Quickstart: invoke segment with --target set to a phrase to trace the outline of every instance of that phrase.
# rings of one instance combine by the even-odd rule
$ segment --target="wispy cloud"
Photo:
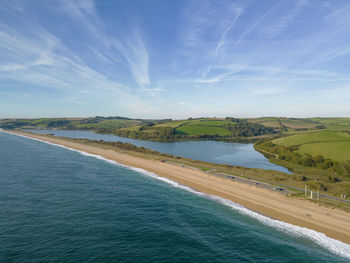
[[[245,28],[235,42],[235,46],[237,46],[248,36],[255,31],[258,27],[262,25],[265,20],[277,9],[282,5],[282,1],[281,0],[278,4],[274,5],[262,14],[261,14],[257,17],[247,26]]]
[[[9,27],[0,23],[0,45],[9,51],[0,55],[7,57],[7,63],[0,65],[0,77],[25,81],[29,83],[38,84],[45,84],[59,88],[70,87],[79,91],[79,86],[84,85],[84,92],[90,88],[101,91],[106,90],[123,93],[124,90],[129,88],[125,85],[111,80],[106,76],[87,65],[85,61],[72,51],[55,36],[50,33],[34,20],[30,17],[26,17],[26,28],[29,33],[25,33],[14,27]],[[149,64],[149,56],[139,32],[135,30],[133,34],[119,40],[114,37],[108,37],[103,30],[103,25],[96,12],[94,2],[92,1],[66,1],[59,7],[62,11],[70,16],[78,22],[78,26],[82,30],[87,30],[90,35],[109,48],[114,48],[114,53],[119,53],[119,56],[124,57],[136,82],[140,87],[144,87],[150,84],[148,68]],[[96,58],[106,63],[111,61],[109,58],[110,54],[108,50],[104,54],[94,48],[92,48]]]
[[[235,13],[232,19],[232,21],[226,28],[223,32],[220,38],[220,39],[217,44],[215,50],[215,56],[217,56],[224,45],[226,41],[226,38],[229,32],[235,24],[243,12],[243,8],[235,8]]]
[[[113,43],[115,47],[119,50],[128,63],[133,76],[135,80],[140,87],[144,88],[150,84],[149,69],[148,71],[149,63],[149,55],[139,32],[134,30],[129,37],[125,37],[123,41],[114,40]]]
[[[232,30],[236,25],[239,19],[244,12],[246,2],[236,1],[238,2],[226,1],[215,2],[215,1],[206,0],[204,1],[188,1],[183,11],[184,23],[180,25],[185,29],[179,31],[182,33],[181,38],[185,47],[187,47],[192,51],[187,53],[190,61],[195,61],[200,67],[194,77],[196,83],[215,83],[219,82],[226,76],[230,74],[226,72],[217,75],[213,75],[212,70],[214,66],[223,62],[230,52],[230,47],[226,45],[231,42],[227,40],[232,36]],[[198,57],[193,48],[202,50],[202,55]],[[207,40],[210,36],[210,41]]]
[[[208,25],[208,20],[210,20],[210,17],[206,17],[208,10],[211,10],[211,6],[210,1],[204,0],[202,1],[194,1],[188,2],[183,15],[186,22],[187,26],[183,31],[182,39],[185,45],[193,47],[197,45],[201,38],[204,31],[204,27]]]
[[[7,64],[0,65],[0,77],[10,79],[22,81],[29,83],[41,85],[46,85],[60,89],[67,89],[71,88],[78,92],[81,91],[78,87],[83,84],[85,85],[85,91],[90,90],[97,90],[101,91],[105,90],[117,92],[122,90],[123,85],[117,82],[109,81],[107,77],[91,68],[69,50],[60,40],[38,25],[33,24],[30,35],[18,37],[15,38],[2,31],[0,35],[0,42],[9,47],[15,48],[10,52],[0,55],[7,57]]]
[[[72,4],[72,1],[67,1],[63,8],[67,12],[78,21],[81,26],[92,36],[108,49],[107,53],[119,53],[120,56],[123,57],[129,66],[131,73],[134,78],[136,83],[143,89],[150,84],[149,69],[148,71],[149,63],[149,55],[140,32],[138,28],[133,28],[126,34],[121,33],[113,36],[108,36],[105,32],[104,26],[96,11],[94,2],[90,0],[84,1],[80,0]],[[104,55],[99,52],[98,51],[97,56],[108,62],[111,58],[115,61],[114,55]]]
[[[59,5],[59,9],[64,13],[68,15],[72,18],[77,21],[79,26],[80,30],[83,30],[87,32],[89,36],[93,37],[106,47],[110,47],[110,39],[105,33],[105,29],[103,23],[97,14],[96,9],[95,2],[92,0],[63,0]]]
[[[298,0],[295,5],[288,13],[278,17],[278,18],[273,20],[273,23],[267,26],[266,27],[264,31],[269,37],[271,37],[275,36],[281,32],[286,28],[287,28],[290,23],[292,23],[304,6],[306,6],[308,2],[308,0]]]
[[[347,20],[347,16],[349,13],[350,9],[350,5],[349,3],[344,6],[332,8],[330,8],[330,12],[327,12],[327,16],[326,14],[324,18],[326,20],[333,20],[331,19],[338,21],[342,24],[345,22],[347,24],[349,24],[350,23],[348,19]],[[328,8],[331,6],[330,3],[329,6],[326,7]]]
[[[10,93],[16,95],[17,98],[21,98],[21,94],[30,94],[22,98],[35,100],[38,98],[69,104],[90,105],[92,100],[96,102],[100,101],[113,101],[117,106],[114,110],[123,111],[127,111],[141,114],[142,110],[137,108],[135,105],[144,105],[143,111],[146,111],[145,107],[151,108],[151,105],[147,104],[138,96],[136,92],[131,92],[131,87],[105,73],[94,66],[87,63],[85,57],[81,57],[82,53],[76,52],[72,50],[56,36],[43,27],[37,20],[27,13],[22,13],[23,17],[11,25],[5,25],[0,17],[0,56],[2,59],[0,65],[0,77],[1,85],[0,90],[6,90]],[[102,58],[104,49],[100,49],[93,53],[95,62],[101,61],[106,62],[107,58]],[[8,8],[9,15],[14,15],[12,10]]]
[[[183,115],[194,113],[242,113],[252,107],[258,112],[259,106],[294,96],[303,98],[292,102],[299,106],[314,95],[320,101],[324,101],[320,91],[331,90],[346,93],[343,97],[349,96],[349,38],[350,26],[348,16],[350,5],[341,1],[328,3],[306,0],[287,1],[205,0],[177,1],[145,8],[149,1],[142,4],[134,2],[124,6],[117,1],[101,1],[91,0],[33,1],[14,0],[4,2],[0,7],[0,91],[3,97],[0,102],[3,106],[7,98],[34,101],[36,97],[71,105],[78,104],[91,112],[107,108],[109,113],[123,111],[129,114],[173,117],[179,112]],[[240,109],[232,109],[232,104],[239,105]],[[270,112],[277,111],[271,107]]]
[[[207,44],[208,33],[212,34],[215,32],[214,36],[218,39],[217,43],[214,42],[214,49],[217,52],[224,42],[227,34],[233,26],[243,11],[243,5],[239,3],[234,3],[231,1],[220,1],[220,2],[208,0],[197,0],[193,1],[188,1],[183,11],[184,23],[180,25],[185,29],[179,30],[182,34],[181,37],[183,42],[186,46],[193,47],[206,43]]]

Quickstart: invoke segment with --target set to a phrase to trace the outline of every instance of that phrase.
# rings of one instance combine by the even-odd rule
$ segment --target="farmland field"
[[[175,128],[181,125],[188,123],[190,121],[173,121],[169,122],[163,123],[155,125],[153,126],[155,127],[170,127]]]
[[[299,146],[298,152],[302,154],[309,154],[313,156],[322,155],[323,157],[331,159],[337,161],[346,161],[350,160],[350,134],[346,132],[326,131],[309,133],[302,133],[285,137],[279,138],[272,141],[275,144],[282,146]]]
[[[347,132],[350,132],[350,118],[305,118],[266,117],[246,119],[241,119],[229,117],[225,118],[191,118],[180,120],[162,119],[164,120],[151,120],[133,119],[122,117],[103,117],[98,116],[89,118],[50,118],[28,119],[4,119],[0,120],[0,128],[39,128],[76,129],[84,129],[94,130],[99,132],[112,133],[127,137],[132,136],[141,139],[160,139],[165,140],[170,139],[174,140],[195,139],[204,138],[209,139],[229,136],[233,138],[252,138],[257,139],[257,137],[264,138],[268,137],[285,136],[273,141],[276,144],[285,146],[300,145],[312,142],[347,141],[350,136]]]
[[[273,140],[272,142],[278,145],[285,146],[300,145],[315,142],[313,143],[320,142],[341,141],[349,141],[350,143],[350,134],[344,132],[322,131],[323,132],[311,133],[303,133],[280,138]]]
[[[187,125],[183,125],[185,126],[181,126],[175,130],[178,134],[182,134],[201,135],[207,134],[209,135],[213,135],[217,134],[221,136],[228,135],[232,134],[227,130],[221,127],[209,126],[201,126]]]
[[[327,142],[313,143],[305,144],[300,147],[299,152],[303,154],[307,153],[314,156],[319,155],[319,154],[326,158],[327,158],[338,161],[346,161],[350,160],[350,141],[346,142]]]
[[[225,124],[231,124],[233,123],[229,121],[219,120],[213,120],[202,119],[198,120],[193,120],[185,124],[185,125],[198,126],[221,126]]]
[[[113,120],[104,120],[97,123],[86,123],[76,124],[75,127],[80,128],[116,128],[116,129],[120,128],[125,127],[131,124],[132,125],[131,121],[123,120],[111,119]]]

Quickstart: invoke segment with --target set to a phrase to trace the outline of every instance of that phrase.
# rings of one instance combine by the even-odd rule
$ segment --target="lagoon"
[[[130,143],[139,147],[143,147],[164,153],[202,161],[223,164],[233,165],[251,168],[256,168],[279,171],[291,174],[290,173],[287,168],[271,163],[265,156],[254,149],[253,144],[231,143],[216,141],[191,141],[165,142],[147,141],[128,138],[107,134],[98,134],[90,131],[70,130],[42,130],[26,129],[25,131],[43,134],[51,134],[57,136],[72,138],[83,138],[92,140],[117,141],[126,143]]]

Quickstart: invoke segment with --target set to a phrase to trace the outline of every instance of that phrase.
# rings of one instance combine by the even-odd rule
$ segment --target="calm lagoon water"
[[[98,134],[88,131],[64,130],[32,130],[27,130],[27,131],[45,134],[52,134],[65,137],[74,138],[83,138],[97,140],[126,142],[133,144],[139,147],[143,147],[155,150],[160,152],[193,159],[209,162],[234,165],[252,168],[257,168],[281,171],[281,172],[290,173],[286,168],[272,163],[262,154],[258,152],[254,149],[253,144],[231,143],[212,141],[192,141],[170,142],[158,142],[138,140],[116,136],[114,135]]]
[[[330,239],[323,240],[323,246],[302,234],[288,234],[284,231],[279,231],[272,225],[268,226],[250,216],[242,214],[239,210],[197,195],[139,172],[76,152],[41,142],[0,132],[0,262],[165,262],[337,262],[348,262],[350,255],[350,249],[340,247],[336,252],[342,251],[348,254],[348,258],[339,256],[327,249],[336,243]]]

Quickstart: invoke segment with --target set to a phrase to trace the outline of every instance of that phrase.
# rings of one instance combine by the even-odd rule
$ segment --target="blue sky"
[[[246,0],[242,1],[208,0],[110,0],[20,1],[2,1],[0,8],[0,117],[44,117],[114,115],[142,118],[182,118],[206,116],[217,117],[233,116],[238,117],[279,116],[298,117],[321,116],[350,116],[350,2],[346,0]]]

